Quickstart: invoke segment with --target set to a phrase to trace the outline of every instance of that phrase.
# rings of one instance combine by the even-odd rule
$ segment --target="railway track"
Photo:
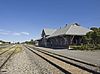
[[[13,46],[9,48],[8,49],[1,52],[0,51],[0,55],[1,55],[9,51],[10,49],[15,48]],[[7,47],[6,46],[6,48],[7,48]]]
[[[0,45],[0,52],[3,52],[1,51],[7,48],[11,46],[3,46],[1,47]]]
[[[0,55],[0,72],[3,72],[1,71],[3,67],[12,56],[15,52],[17,48],[12,47],[7,50],[3,52],[2,51],[2,55]]]
[[[91,69],[92,66],[93,70],[86,69],[89,70],[91,73],[92,71],[94,72],[93,70],[97,71],[97,69],[99,69],[98,71],[100,71],[100,66],[97,65],[96,64],[89,63],[81,60],[78,60],[79,59],[71,58],[71,57],[68,57],[60,54],[57,54],[58,53],[50,52],[50,51],[42,50],[42,49],[36,48],[37,50],[39,50],[39,51],[42,50],[42,52],[49,53],[51,54],[57,55],[57,56],[62,57],[65,60],[65,59],[69,59],[69,61],[71,60],[71,61],[74,61],[74,63],[78,64],[78,65],[84,66],[88,68],[90,67],[90,69]],[[83,67],[85,69],[85,68]]]
[[[96,66],[98,65],[93,65],[93,64],[82,61],[75,59],[71,58],[58,54],[47,51],[40,49],[32,47],[26,46],[25,47],[27,48],[31,51],[39,56],[47,61],[53,65],[58,68],[66,74],[71,74],[71,73],[75,74],[75,72],[78,73],[76,72],[80,72],[79,74],[81,74],[81,72],[79,71],[83,70],[85,73],[100,74],[100,72],[95,70],[95,69],[100,68],[100,67]],[[54,60],[56,61],[58,62],[54,62]],[[68,67],[69,65],[70,69]]]

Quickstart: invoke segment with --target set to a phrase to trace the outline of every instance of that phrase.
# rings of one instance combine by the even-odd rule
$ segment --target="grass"
[[[15,50],[16,48],[16,52],[14,53],[18,53],[22,51],[22,47],[20,46],[16,46]]]
[[[84,45],[71,45],[70,47],[74,49],[72,50],[92,50],[90,51],[95,50],[100,50],[100,44],[96,44],[94,47],[92,44],[86,44]]]

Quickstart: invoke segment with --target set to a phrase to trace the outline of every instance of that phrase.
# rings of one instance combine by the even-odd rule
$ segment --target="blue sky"
[[[40,38],[41,30],[44,28],[57,28],[62,27],[66,24],[74,23],[76,22],[85,27],[90,27],[95,26],[100,27],[100,0],[0,0],[0,39],[14,42],[12,41],[18,42],[18,41],[22,42],[23,41],[32,39],[36,39]]]

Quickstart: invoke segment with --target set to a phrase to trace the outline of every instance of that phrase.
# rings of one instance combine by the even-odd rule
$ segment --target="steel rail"
[[[15,47],[10,47],[9,49],[4,51],[1,53],[0,54],[1,55],[5,53],[11,49]]]
[[[96,66],[91,64],[81,61],[74,59],[66,57],[65,56],[54,53],[48,51],[37,49],[39,48],[31,48],[33,49],[45,54],[60,60],[66,63],[68,63],[81,69],[89,72],[95,74],[100,74],[100,72],[97,72],[93,70],[87,68],[76,64],[65,60],[60,58],[58,58],[60,57],[63,57],[77,62],[91,66],[96,67],[98,66]],[[25,46],[29,49],[30,49],[30,47]],[[56,56],[54,56],[55,54]],[[52,56],[52,54],[53,54],[53,55]],[[60,56],[58,57],[57,56],[58,56]]]
[[[0,70],[2,69],[2,68],[7,62],[15,52],[17,48],[15,48],[12,52],[2,64],[1,63]]]

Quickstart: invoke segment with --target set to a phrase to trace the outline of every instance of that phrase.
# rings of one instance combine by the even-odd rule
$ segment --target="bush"
[[[86,44],[86,45],[74,46],[76,45],[70,47],[74,49],[72,50],[100,50],[100,44],[99,44],[95,46],[94,46],[91,44]]]
[[[100,44],[97,44],[95,48],[96,50],[100,50]]]
[[[81,46],[77,46],[73,45],[75,46],[69,46],[75,50],[84,50],[86,48]]]

